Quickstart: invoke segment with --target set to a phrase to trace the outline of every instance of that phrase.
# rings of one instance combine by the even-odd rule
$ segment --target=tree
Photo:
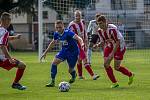
[[[12,11],[16,11],[14,12],[20,13],[24,12],[31,13],[35,10],[34,9],[33,5],[38,2],[36,1],[38,0],[0,0],[0,11],[1,13],[5,11],[7,12]]]

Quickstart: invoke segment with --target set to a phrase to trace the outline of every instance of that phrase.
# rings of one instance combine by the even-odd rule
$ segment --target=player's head
[[[96,22],[97,21],[99,16],[101,16],[101,14],[100,13],[96,13],[95,18]]]
[[[82,12],[79,10],[75,10],[74,15],[75,20],[76,22],[80,22],[80,21],[82,17]]]
[[[11,15],[9,13],[5,12],[3,13],[2,14],[0,19],[1,21],[1,25],[6,28],[8,28],[10,26],[11,20],[11,16],[10,18]]]
[[[100,28],[104,30],[108,29],[107,28],[107,22],[105,16],[102,15],[98,17],[97,22]]]
[[[56,31],[60,32],[58,33],[63,33],[64,29],[64,26],[63,21],[59,20],[58,19],[55,23],[55,27]]]

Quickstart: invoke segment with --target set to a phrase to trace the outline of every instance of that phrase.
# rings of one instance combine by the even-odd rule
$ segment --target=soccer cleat
[[[131,85],[133,83],[134,75],[135,77],[134,73],[131,74],[133,75],[129,77],[128,85]]]
[[[13,83],[12,86],[12,88],[20,90],[24,90],[28,87],[24,86],[20,85],[22,84],[17,83]]]
[[[82,76],[79,76],[79,79],[86,79]]]
[[[75,78],[71,78],[69,81],[70,85],[71,84],[75,82]]]
[[[96,74],[94,75],[93,76],[93,80],[97,80],[100,76]]]
[[[53,82],[46,84],[46,87],[55,87],[55,81],[51,81]]]
[[[113,83],[111,86],[111,88],[118,88],[119,86],[119,84],[117,83]]]

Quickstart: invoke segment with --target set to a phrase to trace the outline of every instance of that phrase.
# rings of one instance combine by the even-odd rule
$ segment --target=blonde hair
[[[11,20],[11,16],[10,18],[11,15],[9,13],[5,12],[3,12],[0,18],[1,20],[2,21],[7,20]]]

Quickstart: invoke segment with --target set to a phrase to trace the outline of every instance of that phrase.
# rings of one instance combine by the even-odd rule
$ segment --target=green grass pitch
[[[71,85],[71,88],[69,92],[59,92],[58,88],[58,84],[62,81],[68,81],[70,77],[70,76],[67,69],[68,67],[65,61],[64,63],[63,63],[58,66],[58,73],[56,79],[56,87],[50,88],[45,87],[45,83],[49,82],[50,72],[49,74],[50,68],[50,63],[53,59],[55,53],[50,53],[48,54],[45,62],[43,63],[38,63],[37,59],[37,53],[31,52],[12,52],[11,55],[25,62],[27,66],[24,76],[21,81],[22,84],[28,86],[27,90],[23,91],[16,90],[11,88],[11,82],[13,81],[15,74],[15,70],[17,69],[12,69],[11,71],[7,71],[1,68],[0,69],[0,100],[150,100],[150,50],[128,50],[125,55],[126,55],[123,62],[123,65],[128,66],[129,69],[135,73],[135,78],[134,83],[130,86],[127,85],[128,79],[129,78],[125,76],[118,72],[114,71],[115,74],[119,82],[120,86],[119,88],[115,89],[111,89],[110,87],[111,83],[106,75],[106,74],[103,67],[103,62],[102,57],[100,53],[93,53],[92,60],[92,67],[95,73],[100,74],[101,77],[97,80],[92,80],[88,73],[87,73],[85,69],[83,70],[83,74],[86,79],[82,80],[76,79],[76,82]]]

